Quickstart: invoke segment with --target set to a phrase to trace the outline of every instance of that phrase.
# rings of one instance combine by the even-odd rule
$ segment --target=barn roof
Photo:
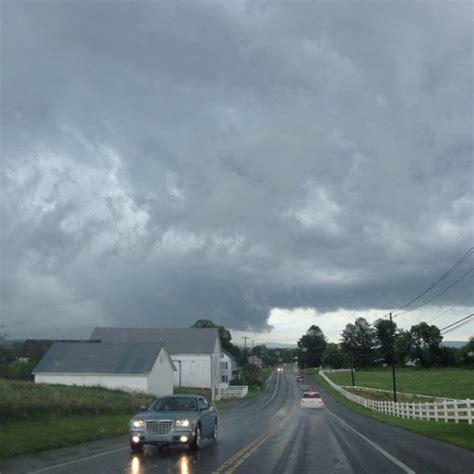
[[[165,345],[170,354],[209,354],[214,352],[216,343],[219,338],[218,328],[173,328],[169,329],[159,328],[124,328],[102,327],[96,327],[93,332],[90,338],[92,340],[100,340],[103,342],[110,342],[161,343]]]
[[[32,372],[33,374],[46,373],[85,373],[118,374],[149,374],[162,348],[162,344],[114,343],[80,342],[57,342],[50,349]]]

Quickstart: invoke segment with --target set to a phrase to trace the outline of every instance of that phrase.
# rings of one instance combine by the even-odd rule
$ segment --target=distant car
[[[217,441],[217,418],[214,408],[210,406],[205,397],[197,395],[171,395],[156,399],[148,408],[144,408],[130,420],[129,439],[132,452],[139,453],[143,451],[144,445],[154,445],[158,446],[169,445],[186,445],[193,449],[200,449],[202,438],[210,438]]]
[[[301,376],[298,376],[296,380],[297,380],[298,383],[301,383],[306,381],[305,377]]]
[[[278,367],[277,370],[277,372],[283,372],[284,369],[282,367]]]
[[[300,406],[303,408],[323,408],[324,406],[324,402],[321,397],[319,393],[314,391],[303,392],[303,396],[300,402]]]

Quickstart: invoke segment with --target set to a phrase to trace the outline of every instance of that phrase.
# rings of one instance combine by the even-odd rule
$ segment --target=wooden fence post
[[[472,408],[471,401],[470,399],[466,399],[466,404],[467,416],[468,424],[472,424],[473,422]]]
[[[444,419],[445,423],[448,423],[448,418],[447,405],[447,401],[445,398],[443,401],[444,415]]]

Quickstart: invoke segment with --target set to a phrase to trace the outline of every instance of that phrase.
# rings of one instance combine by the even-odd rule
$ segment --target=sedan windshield
[[[157,411],[197,411],[197,406],[195,399],[179,398],[161,398],[156,401],[152,407],[152,410]]]

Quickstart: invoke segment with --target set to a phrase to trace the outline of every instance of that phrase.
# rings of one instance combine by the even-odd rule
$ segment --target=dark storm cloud
[[[265,329],[268,312],[275,307],[313,307],[320,311],[395,307],[422,290],[472,245],[472,5],[467,2],[324,2],[288,4],[232,2],[228,4],[165,2],[3,2],[2,7],[2,183],[3,197],[2,220],[2,316],[11,333],[21,335],[74,334],[96,324],[187,326],[198,318],[209,318],[233,328]],[[470,287],[459,285],[437,301],[443,304],[455,303]]]

